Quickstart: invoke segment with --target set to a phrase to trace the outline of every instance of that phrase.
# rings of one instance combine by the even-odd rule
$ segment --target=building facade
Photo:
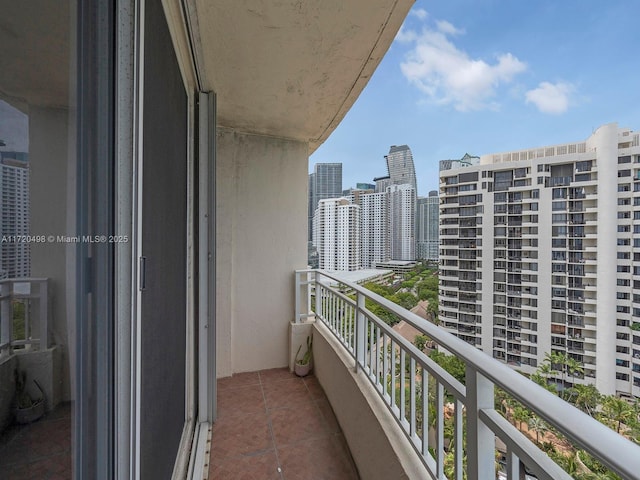
[[[439,257],[439,199],[437,191],[430,191],[428,197],[418,197],[416,209],[416,257],[421,260],[437,261]]]
[[[376,193],[370,190],[354,192],[352,201],[360,206],[361,218],[360,222],[361,228],[361,266],[366,269],[373,268],[376,262],[387,262],[390,258],[389,229],[389,198],[387,193]]]
[[[395,260],[410,261],[415,260],[415,226],[416,196],[415,189],[409,184],[403,184],[401,185],[392,185],[387,187],[387,191],[389,204],[389,230],[390,252],[391,260]]]
[[[410,149],[407,145],[395,146],[390,147],[389,153],[385,157],[387,164],[388,171],[391,184],[396,185],[408,184],[412,186],[417,196],[417,183],[412,153]]]
[[[535,371],[548,353],[564,354],[577,363],[577,368],[557,374],[559,382],[595,384],[601,393],[640,396],[640,321],[640,134],[609,123],[597,129],[586,141],[483,156],[477,163],[440,171],[440,320],[443,327],[497,359],[527,373]]]
[[[317,163],[314,167],[314,171],[310,176],[310,212],[313,216],[320,200],[334,198],[338,198],[342,196],[342,163]]]
[[[317,250],[319,268],[324,270],[339,271],[351,271],[360,269],[360,207],[345,198],[320,200],[313,219],[314,231],[313,245]]]
[[[0,206],[1,210],[0,233],[2,240],[0,247],[1,256],[0,279],[11,278],[25,278],[30,276],[30,242],[23,239],[30,234],[29,166],[26,153],[14,152],[0,152]]]

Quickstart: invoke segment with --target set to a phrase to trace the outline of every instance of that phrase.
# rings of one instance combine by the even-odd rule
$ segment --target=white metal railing
[[[50,347],[48,292],[48,278],[12,278],[0,280],[0,358],[9,354],[16,348],[30,349],[35,348],[45,349]],[[22,325],[24,334],[19,338],[14,338],[14,321]],[[14,318],[14,309],[17,303],[23,303],[21,318]]]
[[[364,288],[319,270],[301,270],[296,272],[296,323],[313,317],[327,326],[354,360],[354,368],[366,375],[402,429],[433,478],[478,479],[495,479],[496,436],[506,445],[506,479],[513,480],[525,478],[525,469],[540,480],[559,480],[572,478],[495,409],[495,388],[499,387],[564,435],[574,444],[590,453],[593,457],[625,479],[638,479],[640,470],[640,447],[510,368],[433,324]],[[421,331],[443,349],[459,358],[465,366],[465,386],[390,327],[367,307],[366,301]],[[445,429],[452,433],[450,443],[445,446]],[[466,422],[466,437],[463,439],[463,422]],[[453,400],[445,405],[446,397]]]

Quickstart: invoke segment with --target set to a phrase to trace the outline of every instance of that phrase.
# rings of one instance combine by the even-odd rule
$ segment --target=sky
[[[432,1],[417,0],[374,75],[342,122],[325,142],[310,157],[310,173],[315,163],[343,162],[343,187],[348,188],[386,174],[385,156],[391,145],[407,144],[412,149],[420,196],[438,188],[438,161],[444,159],[459,159],[466,153],[481,155],[584,140],[599,126],[613,122],[636,131],[640,130],[640,0],[468,0]]]

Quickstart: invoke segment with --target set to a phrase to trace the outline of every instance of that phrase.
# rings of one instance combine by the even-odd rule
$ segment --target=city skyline
[[[321,162],[343,162],[343,188],[353,187],[358,182],[371,182],[379,173],[379,164],[391,145],[407,144],[413,150],[419,197],[438,187],[438,160],[462,157],[465,153],[480,155],[573,141],[583,141],[597,126],[615,121],[622,127],[637,129],[640,122],[640,92],[635,86],[638,66],[629,60],[628,54],[640,48],[640,37],[635,32],[634,20],[640,13],[640,3],[627,1],[608,4],[592,1],[510,3],[490,1],[433,4],[417,0],[390,49],[357,102],[334,133],[310,158],[310,165]]]

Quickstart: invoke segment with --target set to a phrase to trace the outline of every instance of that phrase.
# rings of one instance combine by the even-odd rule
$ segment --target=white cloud
[[[417,39],[417,35],[415,31],[406,29],[403,24],[396,35],[395,40],[404,43],[409,43],[414,41]]]
[[[445,34],[453,35],[462,34],[464,33],[464,30],[456,28],[456,27],[449,22],[447,21],[441,20],[436,22],[437,27],[439,31]]]
[[[468,54],[455,46],[447,37],[465,33],[448,22],[439,20],[436,24],[437,30],[426,28],[420,33],[411,30],[402,32],[403,41],[415,43],[406,56],[406,61],[401,63],[401,70],[407,79],[427,95],[431,100],[441,104],[452,104],[458,111],[478,110],[486,108],[494,108],[497,104],[492,100],[496,95],[496,90],[500,85],[508,83],[518,74],[526,70],[526,64],[509,53],[498,55],[493,65],[481,59],[470,58]]]
[[[530,90],[525,93],[526,103],[533,103],[541,112],[556,115],[561,114],[567,111],[570,103],[570,96],[575,91],[575,87],[571,83],[561,82],[554,84],[547,82],[541,82],[537,88]]]
[[[419,8],[420,9],[410,10],[410,14],[416,16],[418,19],[423,20],[427,18],[428,14],[428,12],[426,10]]]

